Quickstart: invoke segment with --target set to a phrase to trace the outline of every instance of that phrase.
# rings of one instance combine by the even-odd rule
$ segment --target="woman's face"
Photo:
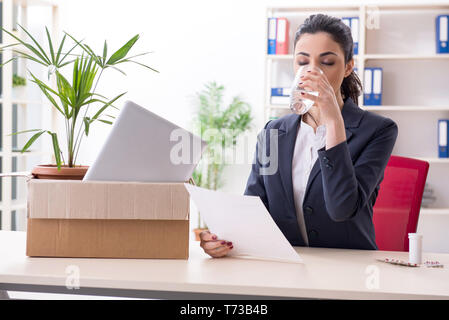
[[[333,40],[329,34],[325,32],[317,32],[319,33],[312,34],[306,33],[302,35],[296,44],[294,55],[294,70],[295,74],[301,65],[308,65],[318,67],[323,71],[332,87],[337,97],[340,95],[340,88],[344,78],[351,73],[354,65],[354,60],[352,59],[346,66],[344,60],[344,53],[339,44]]]

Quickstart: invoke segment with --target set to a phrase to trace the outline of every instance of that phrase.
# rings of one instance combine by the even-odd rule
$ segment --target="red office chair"
[[[373,220],[375,228],[376,242],[379,250],[394,251],[409,251],[409,246],[408,233],[416,233],[418,221],[423,192],[429,168],[429,163],[424,161],[398,156],[391,156],[385,170],[383,182],[382,180],[377,198],[373,209]]]

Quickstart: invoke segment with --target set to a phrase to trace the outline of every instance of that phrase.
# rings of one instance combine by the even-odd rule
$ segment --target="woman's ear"
[[[348,77],[352,72],[354,67],[354,59],[352,58],[345,66],[345,73],[344,78]]]

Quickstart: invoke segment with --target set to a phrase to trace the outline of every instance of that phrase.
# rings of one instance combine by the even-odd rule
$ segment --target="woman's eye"
[[[322,62],[322,64],[330,66],[334,64],[334,62]]]
[[[300,66],[308,64],[308,62],[298,62],[298,65],[302,65]]]

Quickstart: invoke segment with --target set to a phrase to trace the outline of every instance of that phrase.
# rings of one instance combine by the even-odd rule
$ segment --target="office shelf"
[[[449,60],[449,54],[366,54],[362,57],[366,60]]]
[[[449,159],[438,158],[438,119],[449,119],[449,93],[447,89],[449,64],[449,54],[437,54],[435,50],[435,17],[440,14],[449,14],[449,1],[414,2],[402,3],[379,0],[374,6],[361,0],[340,6],[336,3],[328,6],[321,3],[285,6],[271,6],[267,8],[266,17],[285,17],[290,21],[289,40],[289,53],[282,55],[268,55],[265,50],[265,78],[263,99],[265,122],[271,119],[275,119],[291,112],[288,105],[271,104],[271,87],[290,87],[293,76],[293,39],[297,28],[311,14],[319,12],[339,17],[359,16],[359,36],[358,53],[354,58],[360,80],[364,84],[364,68],[369,67],[380,67],[384,68],[383,79],[383,106],[364,106],[363,95],[359,96],[358,105],[364,110],[386,116],[394,120],[400,129],[392,155],[415,158],[429,162],[430,166],[427,179],[427,186],[434,190],[437,200],[432,204],[438,208],[422,208],[421,214],[434,222],[439,217],[449,217],[449,189],[446,184],[449,179]],[[373,9],[377,15],[379,28],[368,28],[368,19]],[[265,39],[268,44],[268,26]]]
[[[291,54],[267,54],[266,57],[267,60],[293,60],[293,55]],[[357,60],[363,57],[361,57],[357,55],[355,55],[354,58],[356,60]]]
[[[449,111],[449,106],[384,106],[386,105],[378,106],[363,106],[363,105],[359,107],[364,110],[371,111]],[[269,109],[284,109],[289,110],[289,109],[288,105],[270,104],[266,106]]]
[[[54,120],[55,111],[48,104],[43,102],[46,98],[39,90],[29,86],[26,90],[13,89],[12,78],[15,73],[25,77],[29,68],[27,59],[17,59],[16,61],[8,63],[1,68],[2,78],[0,103],[2,107],[1,128],[2,141],[0,154],[1,166],[1,172],[26,171],[34,162],[36,157],[48,156],[48,152],[37,150],[21,153],[17,148],[25,143],[27,134],[11,136],[12,132],[34,129],[34,125],[38,123],[44,128],[52,130],[55,124]],[[28,24],[28,15],[35,11],[28,10],[30,6],[47,7],[51,14],[51,22],[48,26],[53,37],[57,35],[58,6],[57,1],[47,0],[2,0],[2,16],[1,23],[3,28],[8,31],[13,30],[16,17],[18,22],[26,28]],[[1,178],[1,200],[0,206],[2,230],[11,230],[12,222],[12,212],[22,209],[26,209],[26,186],[17,179]],[[2,51],[3,62],[8,61],[13,58],[13,47],[9,47]],[[3,32],[2,37],[2,46],[18,43],[15,39]],[[31,41],[24,31],[19,28],[11,32],[16,36],[27,41]],[[31,110],[29,106],[37,106],[41,108]],[[16,194],[18,200],[12,200],[13,194]],[[21,216],[20,220],[21,225],[25,217]],[[24,226],[15,226],[22,230]],[[30,52],[21,48],[25,52]]]
[[[427,215],[436,215],[440,216],[441,215],[445,216],[449,216],[449,208],[421,208],[420,213],[420,214]]]
[[[359,54],[353,56],[355,60],[449,60],[449,54],[367,54],[361,55],[363,54]],[[267,54],[266,57],[267,60],[292,60],[294,55],[290,54]]]
[[[27,105],[31,104],[38,105],[43,105],[44,103],[43,101],[33,100],[21,99],[17,99],[13,98],[12,100],[11,98],[11,103],[14,104]],[[3,102],[3,100],[1,97],[0,99],[0,104],[4,103]]]
[[[361,108],[368,111],[449,111],[449,106],[431,106],[433,105],[425,106],[389,106],[385,105],[377,106],[363,106],[362,104]]]
[[[27,209],[27,204],[25,199],[23,200],[12,200],[10,203],[10,210],[13,211],[22,210]],[[3,201],[0,201],[0,211],[2,211],[6,209],[6,206],[4,206]]]
[[[267,60],[291,60],[293,59],[293,55],[291,54],[267,54],[266,57]]]
[[[431,164],[449,164],[449,158],[445,158],[427,157],[416,157],[417,159],[429,162]]]

